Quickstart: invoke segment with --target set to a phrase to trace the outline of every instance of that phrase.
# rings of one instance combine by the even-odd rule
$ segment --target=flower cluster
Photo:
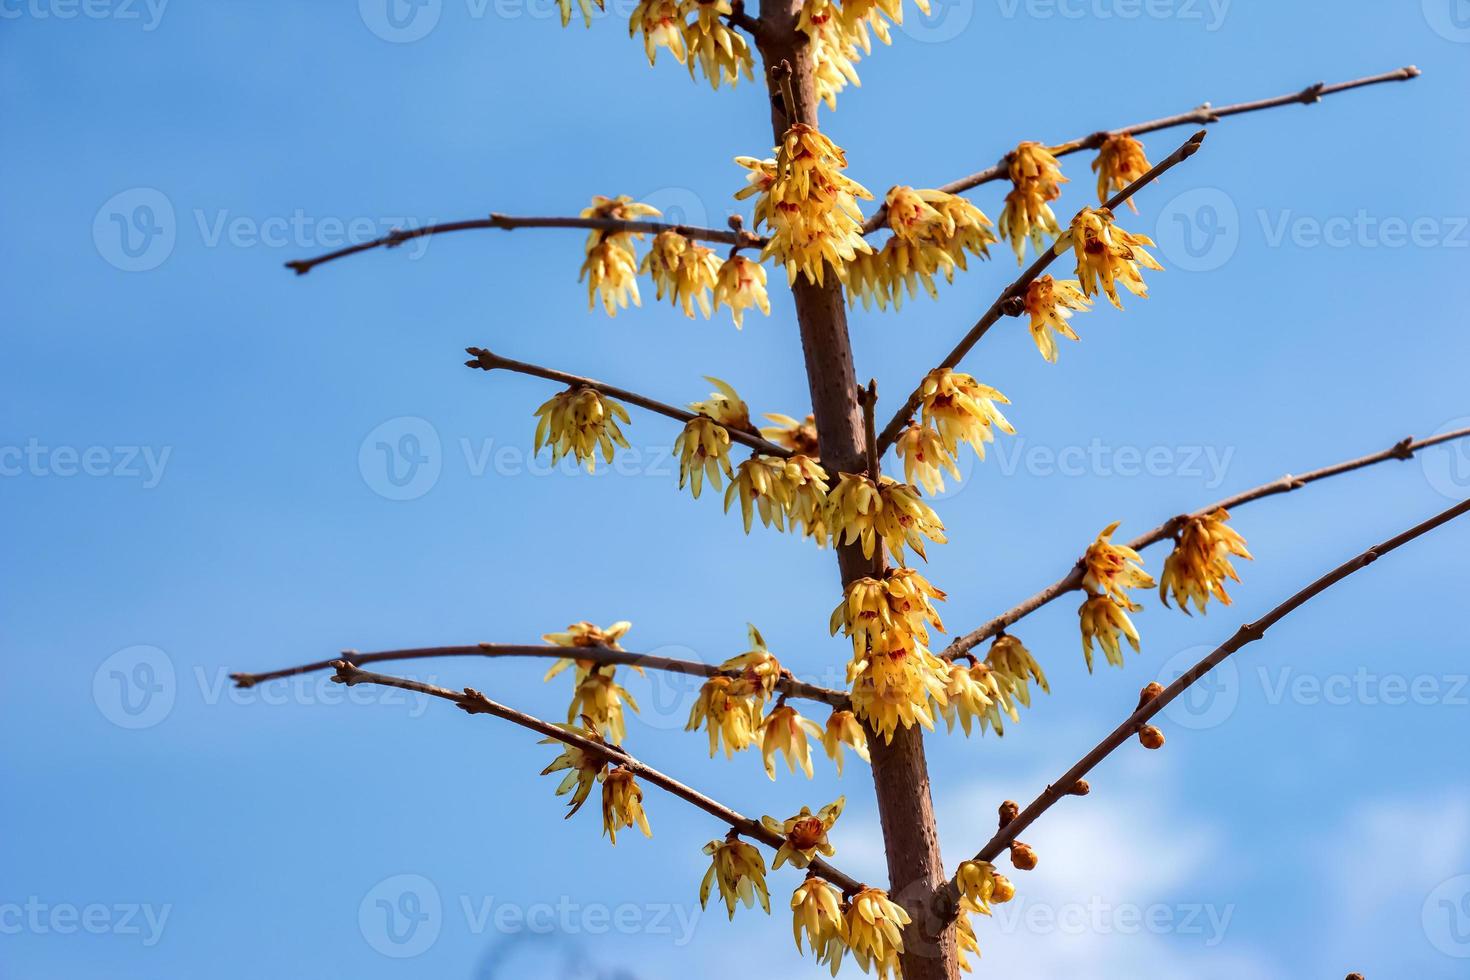
[[[1100,288],[1116,308],[1123,309],[1116,290],[1116,283],[1120,283],[1136,296],[1147,298],[1147,288],[1139,270],[1139,266],[1160,272],[1164,268],[1142,247],[1155,245],[1149,237],[1130,233],[1116,226],[1112,212],[1105,208],[1094,209],[1083,208],[1075,217],[1066,236],[1057,242],[1056,248],[1059,253],[1069,247],[1074,250],[1077,264],[1076,271],[1083,294],[1091,298]]]
[[[726,512],[737,497],[740,501],[745,530],[750,531],[753,512],[758,513],[763,525],[785,530],[789,521],[793,530],[802,530],[806,535],[818,537],[819,543],[825,543],[825,509],[827,505],[827,474],[818,462],[805,456],[783,458],[756,454],[737,467],[734,479],[726,491],[725,506]]]
[[[1136,653],[1140,649],[1139,636],[1127,613],[1139,611],[1142,607],[1133,601],[1127,590],[1154,587],[1155,581],[1140,565],[1141,557],[1133,548],[1112,543],[1111,536],[1120,523],[1114,522],[1106,527],[1089,546],[1082,559],[1083,577],[1082,584],[1088,595],[1079,610],[1084,653],[1091,672],[1094,640],[1100,643],[1110,664],[1121,666],[1123,662],[1119,636],[1126,637]]]
[[[1125,133],[1108,135],[1091,167],[1098,175],[1098,193],[1100,203],[1106,204],[1112,191],[1121,191],[1146,174],[1152,168],[1142,145],[1137,139]],[[1136,215],[1137,211],[1136,205],[1131,199],[1127,203]]]
[[[702,850],[712,858],[711,866],[701,883],[699,895],[701,908],[706,906],[712,885],[717,884],[721,898],[726,905],[729,917],[733,920],[737,903],[743,903],[746,908],[751,908],[758,899],[763,910],[769,914],[769,896],[765,879],[766,868],[763,857],[757,848],[738,839],[733,832],[724,840],[711,840]]]
[[[769,228],[771,233],[761,258],[774,257],[786,267],[789,282],[794,284],[799,273],[816,285],[824,282],[824,267],[830,263],[839,276],[857,253],[871,250],[862,233],[863,218],[856,199],[871,199],[871,192],[842,173],[848,165],[844,151],[814,127],[796,122],[785,133],[774,159],[736,158],[736,162],[749,170],[747,186],[735,195],[738,200],[759,194],[754,210],[756,222]]]
[[[686,730],[693,731],[704,725],[708,735],[711,758],[723,742],[725,755],[729,758],[759,741],[764,745],[763,712],[765,704],[773,694],[782,670],[779,662],[769,650],[757,628],[749,624],[748,629],[752,649],[720,664],[721,674],[710,677],[701,687],[688,719]]]
[[[743,328],[744,311],[753,306],[763,314],[769,316],[770,306],[767,290],[767,272],[760,264],[735,253],[719,266],[714,289],[714,299],[716,307],[723,306],[729,309],[737,329]]]
[[[687,317],[693,318],[695,303],[707,320],[712,313],[711,293],[718,281],[721,265],[713,249],[697,244],[675,231],[667,230],[656,235],[649,251],[644,257],[639,271],[650,274],[656,286],[656,298],[662,300],[667,291],[671,303],[681,307]]]
[[[835,545],[861,544],[865,557],[872,558],[878,541],[882,540],[898,561],[903,563],[906,545],[925,558],[924,540],[946,543],[943,525],[935,511],[921,500],[916,488],[882,476],[876,486],[867,474],[841,473],[836,488],[829,493],[827,519]]]
[[[873,972],[878,978],[901,977],[899,958],[903,952],[902,929],[912,921],[904,909],[890,900],[886,892],[875,888],[865,888],[852,898],[846,916],[847,942],[854,958],[864,972]]]
[[[573,793],[565,817],[568,819],[579,810],[588,798],[593,787],[604,779],[607,763],[605,757],[579,747],[562,742],[555,738],[542,739],[539,744],[561,744],[562,752],[541,772],[542,776],[564,770],[568,771],[556,791],[557,796]],[[590,727],[581,727],[568,724],[556,726],[567,732],[578,735],[590,741],[602,742],[598,733]]]
[[[558,658],[543,678],[549,680],[575,664],[573,697],[567,715],[568,725],[580,716],[585,724],[615,745],[620,744],[625,736],[623,703],[636,712],[638,707],[631,694],[615,681],[616,666],[601,664],[595,659]],[[551,645],[573,648],[620,650],[619,641],[631,627],[631,622],[621,621],[605,628],[583,621],[569,625],[566,631],[544,634],[542,639]]]
[[[1060,184],[1069,181],[1062,174],[1056,157],[1040,143],[1027,141],[1018,145],[1008,158],[1008,175],[1014,187],[1007,195],[999,222],[999,233],[1010,242],[1020,264],[1024,261],[1025,243],[1028,237],[1038,254],[1046,248],[1046,236],[1056,237],[1062,232],[1049,203],[1061,196]]]
[[[889,226],[894,233],[879,252],[861,253],[848,267],[846,284],[850,306],[860,298],[867,309],[875,300],[880,309],[900,308],[906,291],[909,298],[915,297],[920,283],[932,298],[938,298],[934,276],[941,273],[947,282],[953,280],[954,269],[967,270],[967,255],[989,258],[988,246],[997,241],[991,220],[978,208],[962,197],[935,190],[917,190],[902,185],[889,190],[885,203]]]
[[[753,58],[747,41],[721,19],[731,15],[732,8],[727,0],[640,0],[630,16],[629,37],[641,35],[650,66],[655,64],[658,48],[665,48],[680,64],[687,64],[692,79],[697,64],[715,89],[722,83],[735,86],[741,74],[753,81]]]
[[[941,367],[928,373],[920,386],[922,425],[934,430],[940,436],[940,445],[949,457],[956,456],[960,443],[968,443],[983,461],[985,454],[985,444],[994,441],[994,429],[1014,435],[1015,429],[997,408],[997,403],[1009,405],[1009,400],[995,388],[979,383],[973,376]]]
[[[1053,333],[1075,341],[1080,339],[1068,322],[1075,312],[1088,310],[1092,304],[1078,280],[1055,280],[1049,275],[1043,275],[1030,284],[1024,299],[1024,308],[1030,319],[1029,329],[1033,340],[1045,360],[1054,364],[1059,353]]]
[[[804,805],[798,814],[783,821],[767,816],[761,817],[761,824],[770,833],[780,835],[783,841],[772,863],[772,869],[778,868],[788,861],[796,868],[806,868],[817,855],[830,856],[836,853],[827,836],[844,808],[846,798],[840,797],[835,801],[823,807],[815,815]]]
[[[612,463],[615,445],[628,448],[628,444],[618,424],[631,422],[624,406],[590,387],[573,385],[542,404],[535,412],[538,421],[535,434],[533,453],[538,454],[542,446],[550,446],[553,464],[570,452],[577,461],[585,465],[589,473],[594,472],[599,449],[605,462]]]
[[[1026,707],[1030,707],[1030,684],[1033,680],[1043,692],[1050,693],[1049,683],[1036,660],[1019,639],[1011,635],[1003,633],[996,637],[986,657],[985,663],[1001,690]]]
[[[971,734],[973,721],[979,720],[981,734],[988,728],[1000,735],[1004,733],[1004,716],[1009,716],[1013,722],[1020,718],[1012,700],[989,665],[976,661],[967,666],[955,661],[946,664],[945,685],[945,702],[939,707],[948,731],[952,732],[957,722],[967,737]]]
[[[599,297],[607,314],[614,317],[618,308],[626,308],[630,300],[634,306],[642,305],[636,280],[637,264],[633,241],[643,238],[640,232],[591,229],[585,245],[585,257],[578,280],[587,279],[589,308],[594,308]],[[587,219],[628,221],[660,215],[656,208],[634,201],[625,195],[614,198],[596,195],[590,206],[580,211],[580,216]]]
[[[797,28],[807,35],[812,51],[817,96],[831,109],[836,109],[836,96],[849,84],[860,85],[855,63],[872,52],[872,35],[885,45],[892,41],[888,23],[903,24],[902,0],[803,0]],[[916,0],[916,5],[925,15],[930,11],[928,0]]]
[[[1229,558],[1233,556],[1251,559],[1244,538],[1226,523],[1230,515],[1222,507],[1207,515],[1187,519],[1179,531],[1174,550],[1165,561],[1159,587],[1160,598],[1167,607],[1171,591],[1178,606],[1187,613],[1190,599],[1200,612],[1204,612],[1211,595],[1227,606],[1231,600],[1224,587],[1225,580],[1240,581]]]

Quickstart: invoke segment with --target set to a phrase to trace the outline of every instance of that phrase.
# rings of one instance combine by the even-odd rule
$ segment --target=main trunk
[[[890,896],[908,910],[914,921],[906,931],[902,967],[905,980],[955,980],[959,977],[953,929],[942,926],[932,913],[934,896],[945,879],[934,816],[922,736],[918,728],[899,728],[890,744],[870,731],[872,770],[888,865]],[[829,267],[822,287],[799,276],[793,290],[822,459],[835,481],[837,472],[863,472],[866,467],[865,435],[841,286]],[[791,121],[817,125],[817,108],[809,46],[795,28],[801,0],[777,0],[761,4],[761,17],[766,31],[758,46],[767,69],[785,60],[792,66],[793,119],[788,120],[778,87],[771,84],[773,132],[778,143]],[[874,559],[865,559],[859,546],[837,548],[842,584],[883,571],[882,549]]]

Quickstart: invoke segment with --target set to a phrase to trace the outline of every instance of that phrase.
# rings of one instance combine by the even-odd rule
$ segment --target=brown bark
[[[922,738],[918,728],[900,729],[889,744],[869,730],[873,777],[888,863],[890,897],[904,906],[915,921],[906,929],[902,969],[905,980],[957,980],[958,969],[953,928],[937,906],[946,906],[945,881]],[[835,481],[838,472],[860,473],[866,470],[866,440],[841,287],[830,266],[820,287],[799,276],[793,290],[822,460]],[[817,125],[817,107],[809,49],[796,27],[799,2],[762,3],[762,34],[759,47],[767,69],[784,61],[791,65],[792,121]],[[865,559],[859,546],[837,548],[842,583],[882,572],[885,563],[881,552],[873,559]],[[771,83],[773,133],[778,143],[789,125],[779,84]]]

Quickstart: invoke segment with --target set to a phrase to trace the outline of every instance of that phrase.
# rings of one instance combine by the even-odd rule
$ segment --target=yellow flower
[[[818,853],[828,857],[835,853],[835,848],[828,842],[827,835],[840,815],[845,804],[845,797],[840,797],[835,801],[823,807],[815,815],[804,805],[799,813],[783,822],[769,816],[762,816],[761,823],[769,832],[783,836],[784,840],[772,863],[772,869],[778,868],[788,861],[796,868],[806,868]]]
[[[632,624],[628,621],[618,621],[604,629],[586,621],[569,624],[566,631],[543,634],[542,641],[556,646],[586,648],[600,648],[614,650],[623,650],[618,641],[631,629]],[[595,665],[595,661],[564,658],[557,660],[544,676],[543,680],[547,682],[575,662],[578,668],[575,679],[579,682]]]
[[[632,772],[621,766],[611,770],[604,779],[602,802],[604,831],[615,845],[617,829],[636,826],[647,837],[653,836],[642,803],[642,789],[637,785]]]
[[[724,840],[711,840],[702,851],[712,857],[711,866],[704,877],[699,892],[701,908],[706,906],[712,884],[718,884],[719,892],[732,920],[738,902],[751,909],[758,898],[763,910],[769,914],[769,898],[765,877],[766,868],[763,858],[757,848],[736,838],[733,833]]]
[[[890,189],[886,198],[888,222],[897,239],[912,243],[936,246],[961,268],[966,268],[966,252],[988,259],[988,246],[997,241],[991,220],[977,207],[965,198],[937,190],[900,186]]]
[[[947,470],[957,481],[963,478],[954,457],[945,446],[939,434],[933,429],[915,424],[910,424],[895,441],[895,452],[903,460],[906,483],[922,485],[926,494],[932,495],[943,492],[945,488],[942,470]]]
[[[680,0],[641,0],[631,14],[629,25],[629,37],[642,33],[645,52],[652,66],[656,63],[656,52],[659,47],[667,48],[672,56],[681,64],[686,63],[687,53],[684,32],[684,18]]]
[[[628,195],[613,197],[602,195],[594,195],[591,205],[579,212],[582,218],[606,220],[633,221],[648,217],[659,216],[660,212],[650,205],[635,201]],[[633,238],[642,238],[641,233],[592,229],[589,234],[587,244],[588,248],[611,235],[626,243]]]
[[[582,807],[595,784],[603,779],[607,763],[605,758],[552,738],[542,740],[539,744],[558,744],[562,746],[562,753],[541,772],[543,776],[559,771],[569,770],[556,790],[557,797],[572,792],[566,815],[568,819]],[[602,741],[595,730],[570,724],[556,726],[594,741]]]
[[[963,972],[972,972],[973,968],[967,955],[972,952],[979,958],[980,950],[977,937],[970,916],[971,910],[967,903],[962,901],[956,923],[956,936],[958,965]]]
[[[725,756],[730,759],[735,752],[743,751],[755,742],[757,728],[760,722],[761,702],[744,692],[745,686],[728,676],[715,676],[708,679],[701,687],[688,719],[686,731],[695,731],[703,723],[707,730],[711,759],[715,755],[723,735]]]
[[[895,632],[886,637],[882,648],[871,651],[849,664],[853,710],[890,743],[897,728],[918,724],[933,730],[933,711],[931,699],[943,706],[946,701],[946,676],[949,665],[935,656],[908,636]]]
[[[985,459],[984,444],[994,440],[993,428],[1014,436],[1015,430],[997,408],[996,403],[1009,404],[1009,400],[997,390],[978,382],[970,375],[943,368],[930,371],[921,385],[922,424],[936,429],[950,455],[957,454],[960,443],[969,443],[981,460]]]
[[[725,661],[720,666],[720,670],[735,674],[738,686],[732,689],[732,693],[739,693],[756,697],[762,704],[773,694],[783,674],[783,670],[777,658],[771,653],[758,629],[752,624],[748,624],[748,636],[752,649]]]
[[[944,627],[931,599],[945,601],[945,593],[936,588],[914,569],[896,568],[888,571],[882,580],[867,577],[853,581],[845,587],[843,599],[832,613],[828,624],[833,635],[840,629],[852,640],[854,657],[860,661],[871,649],[885,649],[891,637],[915,639],[926,645],[930,639],[926,623],[942,632]]]
[[[805,0],[802,6],[797,28],[808,35],[812,56],[816,96],[832,110],[836,110],[836,96],[849,84],[860,85],[855,66],[862,55],[855,40],[845,31],[840,9],[829,0]]]
[[[844,759],[842,745],[849,745],[857,756],[865,762],[870,762],[867,738],[866,733],[853,712],[846,710],[834,710],[830,715],[822,735],[823,750],[835,764],[838,775],[842,775]]]
[[[802,952],[803,933],[817,962],[827,964],[835,978],[845,950],[846,925],[840,906],[840,896],[836,889],[822,878],[810,875],[794,892],[791,901],[793,916],[793,933],[798,953]]]
[[[946,593],[935,587],[917,570],[909,568],[895,568],[888,572],[885,582],[888,605],[893,617],[902,624],[905,631],[926,644],[931,640],[924,623],[929,623],[940,632],[944,632],[944,627],[937,610],[929,600],[946,601]]]
[[[715,307],[725,306],[729,309],[737,329],[743,328],[744,311],[752,306],[758,309],[765,315],[770,316],[770,305],[766,288],[767,274],[763,266],[736,253],[725,261],[719,268],[714,289]]]
[[[590,29],[592,21],[592,8],[594,3],[598,10],[605,10],[604,0],[577,0],[586,26]],[[571,0],[558,0],[558,5],[560,9],[561,23],[564,28],[569,25],[572,9]]]
[[[656,299],[662,299],[666,290],[672,303],[681,307],[687,317],[693,318],[696,303],[706,319],[712,314],[710,295],[718,276],[720,263],[713,250],[698,244],[673,231],[664,231],[657,235],[650,250],[644,258],[640,271],[650,273],[656,285]]]
[[[1008,174],[1015,187],[1007,196],[999,222],[1000,235],[1010,241],[1019,263],[1024,261],[1025,241],[1029,237],[1035,250],[1040,254],[1046,247],[1045,235],[1057,236],[1061,231],[1050,203],[1060,196],[1060,184],[1067,182],[1054,155],[1039,143],[1027,141],[1018,145],[1009,157]]]
[[[1116,290],[1118,281],[1136,296],[1147,298],[1147,289],[1138,266],[1158,271],[1164,268],[1141,246],[1153,246],[1154,242],[1146,236],[1131,234],[1116,226],[1111,210],[1083,208],[1076,216],[1066,236],[1057,242],[1058,253],[1070,246],[1074,251],[1077,263],[1076,271],[1084,294],[1091,298],[1100,287],[1117,309],[1123,309]]]
[[[694,498],[699,498],[706,476],[717,491],[723,486],[721,471],[727,477],[734,477],[728,457],[730,442],[729,432],[708,418],[701,416],[690,420],[675,441],[674,454],[680,456],[680,489],[689,484]]]
[[[992,914],[990,906],[992,901],[999,903],[1006,900],[996,896],[996,887],[998,876],[991,862],[968,860],[961,863],[956,876],[956,880],[964,900],[974,912],[987,915]]]
[[[794,774],[799,764],[808,779],[814,777],[808,733],[819,738],[823,735],[822,729],[813,722],[803,717],[792,707],[778,704],[767,716],[760,729],[760,740],[765,771],[771,780],[775,780],[775,755],[778,751],[785,756],[789,770]]]
[[[747,431],[753,431],[750,420],[748,407],[731,385],[715,377],[708,376],[704,378],[717,388],[706,401],[691,403],[689,407],[693,411],[714,420],[722,426]]]
[[[1155,581],[1140,565],[1142,558],[1133,548],[1112,543],[1111,536],[1122,522],[1113,522],[1104,529],[1087,549],[1082,560],[1084,573],[1083,584],[1090,594],[1109,595],[1121,606],[1131,611],[1137,611],[1140,607],[1133,602],[1126,589],[1153,588]]]
[[[734,478],[725,492],[724,507],[726,513],[737,496],[740,501],[744,527],[747,535],[751,527],[753,511],[758,512],[763,525],[769,527],[774,523],[778,530],[785,530],[785,520],[791,489],[787,483],[785,459],[757,454],[740,464],[736,469]]]
[[[1002,712],[1010,714],[1013,721],[1018,719],[1014,709],[1000,689],[992,671],[985,664],[975,664],[967,667],[955,661],[947,665],[945,673],[944,699],[940,709],[948,730],[952,731],[957,720],[967,738],[971,733],[973,719],[979,719],[981,734],[990,726],[999,735],[1004,734]]]
[[[1165,561],[1159,589],[1160,598],[1166,607],[1170,590],[1178,607],[1188,613],[1188,601],[1193,599],[1197,609],[1203,613],[1211,595],[1226,606],[1232,602],[1224,587],[1225,580],[1240,581],[1229,557],[1234,556],[1252,559],[1243,537],[1226,523],[1229,519],[1229,513],[1222,508],[1208,515],[1188,519],[1178,533],[1174,550]]]
[[[903,951],[902,929],[912,921],[904,909],[892,902],[884,890],[866,887],[852,899],[846,915],[847,942],[854,958],[864,972],[872,972],[882,980],[889,977],[900,978],[899,958]]]
[[[610,239],[591,247],[588,251],[579,276],[579,282],[586,277],[588,284],[589,309],[595,308],[596,300],[600,297],[606,313],[614,318],[618,308],[627,308],[630,300],[634,306],[642,306],[636,279],[636,260],[630,248]]]
[[[733,87],[737,84],[740,74],[753,81],[753,60],[748,44],[742,35],[730,28],[721,18],[732,14],[732,8],[728,0],[698,0],[684,3],[680,11],[694,10],[696,17],[684,25],[684,39],[687,47],[694,56],[688,59],[689,74],[694,78],[696,63],[702,69],[712,88],[717,89],[722,81]]]
[[[1124,661],[1118,636],[1125,636],[1136,653],[1140,650],[1139,634],[1122,606],[1105,595],[1094,595],[1087,598],[1079,609],[1083,647],[1089,673],[1093,665],[1093,644],[1094,638],[1100,643],[1110,664],[1121,667]]]
[[[986,658],[986,663],[1002,689],[1025,706],[1030,707],[1030,681],[1034,679],[1043,692],[1050,693],[1049,684],[1037,661],[1017,638],[1008,634],[1002,634],[996,637]]]
[[[1098,191],[1100,203],[1106,203],[1112,191],[1121,191],[1146,174],[1151,168],[1142,144],[1132,136],[1125,133],[1117,133],[1109,136],[1100,148],[1098,157],[1092,162],[1092,168],[1098,175]],[[1127,203],[1136,215],[1138,209],[1131,198]]]
[[[623,706],[624,701],[635,712],[639,710],[635,701],[626,689],[614,680],[614,668],[593,669],[578,681],[567,716],[568,723],[581,715],[610,742],[615,745],[620,745],[625,737]]]
[[[543,403],[534,414],[538,417],[533,453],[538,454],[543,445],[551,447],[553,464],[569,452],[591,472],[595,472],[597,452],[599,448],[606,463],[612,463],[615,445],[629,446],[617,422],[630,423],[628,413],[622,405],[589,387],[572,386]]]
[[[785,463],[785,478],[788,495],[786,503],[787,513],[792,531],[800,529],[804,536],[814,538],[819,547],[825,547],[829,534],[826,523],[828,500],[826,471],[816,460],[803,455],[793,455]]]
[[[871,558],[879,537],[878,516],[883,504],[878,490],[866,474],[840,473],[837,486],[828,494],[827,522],[835,545],[861,544],[865,557]]]
[[[1030,333],[1039,351],[1048,362],[1055,363],[1059,354],[1053,332],[1076,342],[1079,338],[1068,322],[1075,311],[1088,311],[1092,302],[1082,291],[1078,280],[1055,280],[1048,274],[1033,281],[1028,288],[1025,298],[1025,310],[1030,316]]]
[[[736,195],[739,199],[758,191],[762,195],[755,208],[755,220],[772,231],[760,258],[776,257],[786,267],[789,283],[794,283],[799,272],[818,285],[824,281],[824,267],[830,263],[840,276],[844,267],[858,253],[871,249],[862,234],[863,217],[855,199],[872,199],[866,188],[842,174],[848,163],[842,150],[815,128],[798,122],[785,132],[774,162],[737,157],[737,162],[751,170],[748,186]]]
[[[789,416],[777,413],[768,413],[763,417],[777,424],[773,427],[762,427],[759,433],[765,438],[794,452],[814,459],[820,456],[817,432],[813,416],[809,414],[802,423]]]
[[[922,501],[916,488],[882,477],[879,490],[881,501],[877,514],[876,529],[899,564],[905,560],[904,548],[906,544],[927,561],[924,547],[924,538],[940,544],[948,542],[943,525],[935,511]]]

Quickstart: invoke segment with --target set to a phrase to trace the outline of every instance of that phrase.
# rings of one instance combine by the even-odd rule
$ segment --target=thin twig
[[[502,369],[574,386],[591,388],[610,397],[674,419],[685,424],[701,416],[694,413],[609,384],[544,367],[503,357],[483,348],[470,347],[465,350],[473,358],[465,362],[466,366],[487,371]],[[734,441],[739,442],[760,453],[785,458],[792,456],[792,451],[762,438],[754,427],[748,430],[722,425]]]
[[[976,856],[976,861],[993,861],[1027,828],[1061,798],[1071,794],[1071,789],[1113,751],[1138,732],[1147,723],[1188,688],[1241,648],[1262,638],[1271,627],[1310,600],[1383,556],[1470,511],[1470,498],[1424,522],[1367,550],[1324,575],[1255,621],[1241,626],[1234,635],[1153,697],[1143,702],[1136,711],[1048,787],[1018,815],[1004,824]],[[952,880],[945,889],[952,917],[959,893],[957,884]]]
[[[409,679],[362,671],[347,661],[339,660],[332,665],[336,672],[332,680],[351,686],[367,683],[420,693],[449,701],[470,714],[488,714],[513,723],[626,768],[634,775],[690,803],[720,820],[742,835],[778,849],[784,841],[782,837],[767,830],[759,822],[746,817],[671,777],[637,760],[619,747],[583,736],[493,701],[475,689],[467,688],[459,692]],[[850,895],[862,889],[864,885],[819,858],[812,861],[809,869]]]
[[[1317,469],[1297,476],[1289,475],[1221,500],[1188,514],[1174,517],[1147,533],[1129,542],[1128,546],[1137,550],[1174,536],[1187,520],[1209,514],[1219,509],[1230,510],[1251,501],[1295,490],[1322,479],[1359,469],[1392,459],[1408,460],[1419,450],[1470,436],[1470,427],[1418,440],[1407,438],[1382,451]],[[943,652],[941,656],[952,659],[1003,631],[1022,618],[1063,595],[1081,588],[1083,574],[1079,561],[1066,576],[975,630],[956,638]]]
[[[650,221],[633,221],[610,218],[546,217],[521,217],[492,213],[488,218],[464,220],[406,229],[395,229],[381,238],[353,245],[311,259],[287,261],[284,265],[302,276],[319,265],[379,247],[394,248],[414,239],[457,231],[489,229],[510,230],[521,228],[571,228],[655,234],[665,231],[674,231],[688,238],[743,247],[763,247],[766,239],[748,232],[740,232]]]
[[[709,677],[735,674],[713,665],[629,651],[595,647],[576,647],[480,643],[471,645],[415,648],[365,653],[350,650],[330,659],[259,673],[236,673],[229,675],[238,688],[249,688],[267,681],[330,669],[340,660],[360,666],[373,663],[434,658],[475,656],[491,658],[512,657],[578,659],[605,665],[624,665],[692,676]],[[846,693],[800,682],[789,676],[781,676],[776,689],[791,697],[815,701],[842,708],[849,707]]]
[[[861,399],[865,432],[865,443],[869,477],[875,488],[881,484],[881,456],[877,448],[875,424],[875,415],[877,400],[877,379],[871,379],[865,391],[861,393]]]
[[[1405,81],[1418,77],[1421,73],[1416,66],[1409,66],[1394,71],[1331,85],[1318,82],[1300,91],[1272,98],[1215,108],[1208,103],[1188,112],[1112,130],[1105,130],[1049,148],[1054,155],[1060,156],[1100,147],[1110,135],[1125,134],[1135,136],[1182,125],[1208,125],[1230,116],[1294,104],[1312,104],[1331,94],[1387,82]],[[994,166],[942,186],[939,190],[956,194],[1007,176],[1011,157],[1010,152]],[[887,217],[885,207],[867,221],[864,234],[870,234],[882,227]]]
[[[1022,302],[1029,285],[1042,274],[1058,256],[1055,246],[1046,250],[1021,276],[1008,286],[941,363],[939,368],[954,368],[1002,316],[1016,316],[1022,312]],[[1138,179],[1108,200],[1103,206],[1113,210],[1129,199],[1145,186],[1194,154],[1203,142],[1206,133],[1202,130],[1192,136],[1167,157]],[[895,414],[878,439],[878,452],[886,452],[922,402],[922,382]]]

